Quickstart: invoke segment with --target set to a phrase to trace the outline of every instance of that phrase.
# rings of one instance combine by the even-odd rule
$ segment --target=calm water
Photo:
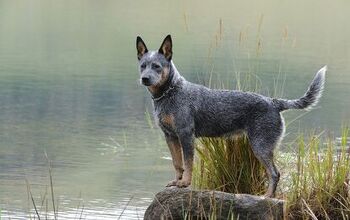
[[[88,219],[115,219],[122,214],[121,219],[139,219],[155,193],[160,190],[173,175],[168,151],[159,129],[151,129],[144,113],[151,110],[150,98],[144,88],[139,85],[136,62],[135,37],[141,34],[149,48],[157,49],[166,34],[172,33],[174,42],[174,61],[182,74],[190,81],[209,84],[214,87],[223,86],[233,88],[239,75],[243,82],[246,77],[252,78],[250,88],[255,87],[255,81],[261,93],[290,98],[301,96],[317,70],[325,64],[329,66],[325,92],[319,107],[287,127],[288,138],[294,138],[299,131],[314,129],[318,131],[324,130],[336,136],[342,124],[349,123],[350,113],[350,50],[349,1],[275,1],[269,3],[258,1],[217,1],[204,3],[200,1],[143,1],[14,1],[1,1],[0,6],[0,204],[1,218],[26,219],[30,208],[25,179],[30,183],[32,193],[38,205],[47,199],[51,211],[48,164],[45,151],[51,161],[55,198],[61,220],[79,218],[83,206],[82,217]],[[292,111],[284,114],[288,122],[304,113]]]

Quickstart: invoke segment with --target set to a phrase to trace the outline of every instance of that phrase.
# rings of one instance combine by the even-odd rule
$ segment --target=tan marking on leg
[[[172,128],[176,128],[175,127],[174,115],[172,114],[165,114],[161,116],[161,121],[163,124]]]
[[[188,159],[184,161],[184,170],[183,175],[181,180],[177,182],[177,186],[180,187],[186,187],[190,185],[191,184],[192,176],[193,163],[193,159]]]
[[[178,180],[182,180],[183,170],[182,149],[180,144],[177,138],[166,138],[166,141],[168,145],[172,158],[173,165],[175,169],[175,179],[169,182],[167,186],[173,186],[177,184]]]

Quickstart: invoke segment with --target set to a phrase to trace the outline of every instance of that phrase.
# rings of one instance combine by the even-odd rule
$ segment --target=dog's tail
[[[293,100],[279,99],[274,99],[273,101],[275,102],[276,106],[279,110],[279,111],[283,111],[289,109],[305,109],[309,110],[310,109],[317,104],[322,94],[324,86],[325,78],[325,74],[327,70],[327,66],[325,66],[319,70],[315,76],[313,80],[309,86],[307,91],[301,98]]]

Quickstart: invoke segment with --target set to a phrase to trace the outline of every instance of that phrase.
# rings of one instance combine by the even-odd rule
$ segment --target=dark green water
[[[249,75],[252,89],[256,85],[262,93],[288,98],[297,98],[303,94],[316,71],[327,63],[329,67],[325,91],[319,107],[287,127],[288,138],[293,139],[299,131],[324,130],[336,136],[342,125],[350,122],[350,35],[349,16],[350,1],[276,1],[185,1],[50,1],[1,1],[0,6],[0,206],[2,218],[25,219],[29,209],[25,177],[29,181],[34,198],[39,205],[49,183],[46,153],[52,162],[54,189],[60,219],[79,218],[80,212],[76,207],[84,205],[83,217],[89,219],[116,219],[125,209],[121,219],[141,219],[145,208],[155,193],[161,189],[173,175],[169,153],[159,129],[150,129],[144,113],[152,108],[149,95],[138,82],[135,42],[136,35],[141,35],[149,48],[157,49],[166,34],[172,33],[174,45],[174,60],[179,70],[189,81],[210,84],[214,87],[224,86],[234,88],[237,83],[237,75],[243,80]],[[292,111],[285,113],[287,123],[304,112]]]

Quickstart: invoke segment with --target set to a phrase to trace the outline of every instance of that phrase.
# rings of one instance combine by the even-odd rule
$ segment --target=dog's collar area
[[[162,95],[158,97],[154,97],[152,94],[152,98],[154,101],[158,101],[165,97],[169,92],[175,88],[174,86],[170,86],[169,88],[168,86],[168,89],[162,93]]]

